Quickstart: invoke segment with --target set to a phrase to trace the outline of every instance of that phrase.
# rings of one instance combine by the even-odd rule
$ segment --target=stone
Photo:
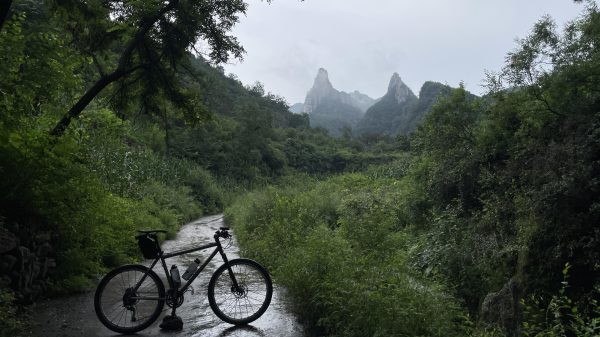
[[[12,255],[7,254],[5,255],[0,256],[0,273],[5,274],[12,270],[14,267],[17,261],[16,257]]]
[[[39,244],[52,241],[51,240],[51,233],[49,232],[40,232],[35,235],[35,241]]]
[[[18,246],[19,242],[18,238],[12,233],[7,230],[8,229],[2,228],[0,226],[0,254],[3,254],[8,252],[14,249]]]
[[[373,99],[368,96],[357,91],[350,93],[336,90],[331,83],[329,79],[327,70],[320,68],[315,79],[312,87],[307,93],[303,107],[303,112],[309,114],[309,118],[311,127],[321,127],[327,129],[332,136],[341,136],[341,130],[346,127],[353,128],[362,117],[367,109],[374,104],[377,100]]]
[[[320,68],[313,84],[312,88],[308,91],[303,107],[303,112],[311,114],[323,101],[331,101],[349,105],[355,107],[363,113],[378,100],[376,100],[356,90],[350,93],[336,90],[331,83],[329,79],[327,70]]]
[[[7,287],[9,287],[10,286],[12,282],[11,278],[7,275],[1,275],[0,278],[0,286]]]
[[[410,96],[415,96],[410,89],[401,79],[398,73],[395,72],[390,80],[388,87],[388,91],[387,95],[393,96],[396,102],[400,104],[408,100]]]
[[[50,243],[46,242],[42,244],[37,248],[37,250],[36,255],[39,257],[46,257],[52,253],[53,251],[53,249]]]
[[[480,318],[482,323],[488,326],[495,326],[501,328],[508,336],[513,337],[520,336],[521,316],[520,299],[522,296],[522,285],[513,278],[504,285],[500,291],[491,293],[486,296],[482,303],[480,313]]]

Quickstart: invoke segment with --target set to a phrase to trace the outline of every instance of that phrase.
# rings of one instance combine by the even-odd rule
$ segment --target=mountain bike
[[[160,316],[165,302],[172,311],[171,316],[175,317],[176,309],[182,305],[185,293],[196,278],[213,258],[219,253],[224,262],[213,274],[208,285],[208,298],[211,309],[222,320],[233,325],[245,325],[259,318],[267,309],[270,303],[273,289],[271,279],[266,269],[253,260],[241,258],[228,260],[220,239],[232,239],[228,227],[221,227],[214,235],[215,242],[169,253],[163,252],[158,241],[157,234],[167,232],[163,230],[137,231],[141,233],[135,237],[145,258],[154,259],[149,267],[141,265],[124,265],[111,271],[103,277],[96,290],[94,298],[94,306],[97,317],[110,330],[121,333],[128,334],[140,331],[151,325]],[[207,249],[216,248],[200,266],[196,259],[197,269],[190,274],[185,284],[181,287],[178,269],[174,265],[169,273],[165,259]],[[160,260],[170,289],[166,290],[162,280],[153,270]]]

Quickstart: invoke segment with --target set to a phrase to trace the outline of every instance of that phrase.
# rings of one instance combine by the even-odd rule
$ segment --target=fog
[[[289,103],[303,102],[306,92],[310,87],[319,67],[327,68],[332,83],[337,89],[347,91],[358,90],[375,98],[384,95],[392,72],[397,72],[416,94],[425,81],[432,80],[455,86],[462,80],[470,91],[479,94],[484,91],[482,85],[486,70],[496,71],[501,69],[507,53],[516,47],[515,39],[525,37],[535,22],[547,14],[554,18],[560,28],[580,14],[585,5],[566,0],[532,0],[524,1],[510,0],[484,1],[478,0],[432,1],[410,1],[388,0],[367,1],[349,0],[308,0],[303,2],[290,0],[275,0],[270,4],[264,1],[251,0],[247,14],[233,31],[247,51],[243,62],[235,62],[225,65],[226,72],[235,74],[245,85],[261,81],[267,90],[285,97]]]

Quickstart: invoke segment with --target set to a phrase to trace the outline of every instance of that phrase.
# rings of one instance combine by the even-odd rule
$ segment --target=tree
[[[117,83],[122,97],[133,94],[162,95],[179,107],[186,108],[193,111],[196,107],[189,99],[189,90],[176,74],[185,68],[182,63],[189,55],[190,50],[198,50],[197,44],[203,42],[208,50],[207,55],[215,63],[226,62],[230,57],[241,58],[244,50],[235,37],[228,34],[238,20],[238,16],[245,13],[247,4],[241,0],[210,1],[206,0],[117,0],[95,1],[71,0],[50,0],[60,20],[73,35],[73,42],[78,50],[92,60],[97,70],[98,77],[53,128],[51,134],[57,136],[62,135],[73,119],[79,116],[86,107],[110,84]],[[127,90],[134,84],[142,85],[143,89],[130,94]]]
[[[12,1],[13,0],[2,0],[4,1],[0,2],[0,29],[1,31],[2,27],[8,16],[10,7],[11,7]]]

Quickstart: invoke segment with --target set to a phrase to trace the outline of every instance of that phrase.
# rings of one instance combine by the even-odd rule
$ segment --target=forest
[[[561,30],[550,17],[544,17],[507,53],[505,67],[487,75],[487,94],[475,98],[462,86],[440,95],[415,131],[407,136],[374,135],[332,137],[323,129],[310,127],[308,115],[291,113],[284,98],[266,91],[260,82],[245,87],[233,74],[226,75],[219,63],[242,57],[244,50],[230,30],[247,8],[243,1],[130,1],[14,0],[0,18],[0,270],[0,336],[18,336],[24,330],[28,305],[44,297],[63,296],[93,288],[96,277],[114,267],[142,259],[133,237],[137,228],[167,229],[166,239],[174,236],[181,225],[204,214],[224,213],[242,246],[243,254],[267,266],[276,283],[286,287],[295,304],[294,308],[316,336],[600,336],[600,90],[600,10],[590,1],[581,15]],[[198,52],[192,47],[197,40],[207,41],[210,52]]]

